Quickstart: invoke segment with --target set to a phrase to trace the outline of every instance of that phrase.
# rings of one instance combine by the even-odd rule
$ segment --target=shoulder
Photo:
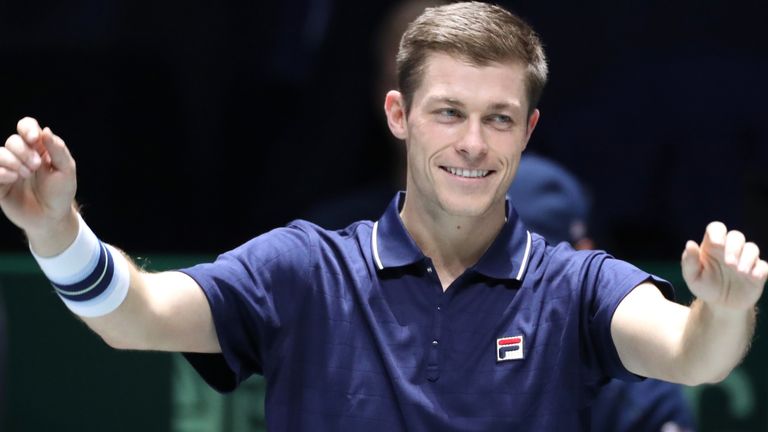
[[[616,258],[604,250],[586,250],[580,251],[574,250],[567,242],[555,245],[547,244],[541,236],[532,233],[532,250],[529,274],[535,279],[540,278],[550,283],[554,281],[565,282],[578,286],[585,284],[601,284],[624,285],[627,279],[633,280],[629,284],[636,284],[651,276],[629,263]]]
[[[293,221],[282,227],[276,228],[256,237],[229,252],[238,255],[244,254],[246,255],[261,251],[265,248],[273,253],[280,253],[290,249],[313,247],[320,243],[327,243],[342,242],[370,237],[372,224],[369,220],[356,222],[343,229],[335,230],[327,229],[308,221],[299,219]]]
[[[570,244],[563,242],[556,244],[550,244],[541,236],[535,233],[531,233],[531,260],[530,264],[532,272],[560,272],[564,271],[573,272],[577,272],[593,263],[613,258],[603,250],[575,250]]]
[[[322,250],[329,247],[356,247],[356,245],[363,243],[370,243],[373,223],[367,220],[355,222],[342,229],[327,229],[309,221],[299,219],[291,222],[286,227],[275,230],[284,236],[291,232],[290,236],[303,236],[308,246]]]
[[[370,242],[372,230],[372,223],[368,221],[356,222],[341,230],[329,230],[304,220],[295,220],[283,227],[277,228],[258,236],[235,248],[218,256],[214,263],[202,264],[182,270],[190,275],[242,279],[249,279],[261,274],[269,274],[276,279],[289,279],[299,277],[312,279],[310,274],[314,269],[334,273],[342,273],[342,269],[352,267],[364,270],[370,260]]]
[[[370,252],[372,229],[373,224],[369,221],[361,221],[355,222],[342,229],[327,229],[309,221],[299,219],[291,222],[284,227],[274,230],[267,235],[270,237],[274,237],[284,251],[290,249],[292,254],[299,254],[305,257],[306,270],[314,269],[334,272],[338,269],[345,267],[357,266],[366,262]]]
[[[306,235],[307,245],[311,250],[314,260],[318,267],[327,269],[353,266],[354,267],[365,267],[367,262],[371,259],[371,242],[373,230],[373,223],[368,220],[355,222],[344,228],[336,230],[330,230],[304,220],[297,220],[290,223],[287,228],[301,231]]]

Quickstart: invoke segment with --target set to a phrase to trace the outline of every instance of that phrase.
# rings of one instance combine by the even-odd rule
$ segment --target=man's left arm
[[[696,298],[689,308],[667,300],[652,283],[643,283],[631,291],[617,307],[611,323],[611,333],[622,363],[631,372],[643,376],[690,385],[721,381],[742,360],[749,347],[755,324],[755,306],[761,294],[768,275],[768,263],[760,259],[758,246],[746,241],[744,235],[737,231],[728,231],[722,223],[714,222],[709,224],[700,245],[692,241],[687,242],[681,261],[683,276],[689,288]]]

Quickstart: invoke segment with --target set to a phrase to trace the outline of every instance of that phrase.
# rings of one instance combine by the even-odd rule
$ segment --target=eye
[[[508,115],[500,114],[494,114],[487,117],[486,120],[487,122],[500,129],[507,129],[511,128],[514,122],[512,118]]]
[[[458,110],[454,108],[441,108],[437,110],[436,109],[435,113],[440,121],[449,122],[454,121],[463,117],[463,114]]]

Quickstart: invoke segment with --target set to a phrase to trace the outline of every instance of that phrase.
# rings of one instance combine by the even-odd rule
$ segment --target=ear
[[[538,109],[534,109],[534,110],[528,118],[524,148],[524,150],[539,120],[540,116],[540,112]]]
[[[407,136],[407,117],[405,107],[405,102],[402,95],[399,91],[391,90],[386,94],[384,107],[387,118],[388,125],[390,130],[397,139],[405,140]]]

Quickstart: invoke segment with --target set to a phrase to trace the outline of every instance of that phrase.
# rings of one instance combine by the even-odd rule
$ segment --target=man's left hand
[[[682,256],[681,264],[683,276],[689,288],[694,295],[711,306],[739,310],[751,309],[757,302],[761,295],[768,276],[768,263],[760,258],[759,248],[753,242],[747,242],[744,235],[736,230],[729,231],[722,222],[712,222],[707,226],[704,237],[700,245],[693,241],[688,241]]]

